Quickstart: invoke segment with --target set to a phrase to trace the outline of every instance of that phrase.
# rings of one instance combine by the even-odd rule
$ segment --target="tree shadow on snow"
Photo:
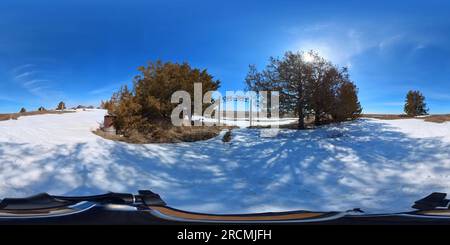
[[[298,209],[319,210],[345,210],[358,207],[370,212],[406,211],[414,201],[434,191],[449,191],[450,161],[450,146],[437,138],[417,139],[396,131],[387,124],[371,120],[359,120],[355,122],[326,126],[312,131],[283,130],[274,138],[261,138],[259,129],[244,129],[234,130],[232,144],[224,143],[219,138],[193,143],[134,145],[118,142],[108,141],[98,137],[94,141],[48,147],[25,144],[15,144],[0,142],[0,191],[3,196],[22,196],[44,191],[56,194],[81,195],[102,193],[106,191],[135,192],[140,189],[150,189],[158,193],[172,206],[194,211],[223,213],[277,211]]]

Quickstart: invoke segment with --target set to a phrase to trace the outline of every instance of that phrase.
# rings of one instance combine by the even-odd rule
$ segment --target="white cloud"
[[[322,56],[341,66],[346,65],[351,65],[352,57],[359,54],[368,48],[373,46],[374,44],[367,41],[364,33],[354,28],[345,28],[332,24],[316,24],[309,27],[303,28],[303,32],[298,32],[298,41],[292,45],[291,49],[304,51],[313,50],[317,52]]]
[[[450,101],[450,91],[449,93],[437,92],[425,92],[424,94],[426,98],[433,99],[433,100],[437,100]]]
[[[379,42],[378,47],[381,50],[379,51],[383,51],[389,47],[394,45],[398,43],[404,39],[404,35],[402,34],[396,34],[398,35],[389,36],[383,39]]]
[[[399,27],[395,28],[389,27],[370,28],[361,24],[340,25],[336,24],[318,23],[303,28],[291,29],[288,34],[293,35],[297,41],[287,47],[290,50],[306,51],[310,50],[314,50],[326,58],[339,65],[351,66],[353,58],[369,50],[374,49],[382,52],[393,46],[406,42],[412,46],[411,52],[421,49],[426,47],[430,41],[423,37],[418,36],[413,33]]]
[[[109,85],[92,90],[88,92],[89,94],[94,95],[99,95],[107,93],[111,93],[119,89],[122,84],[111,84],[113,85]]]
[[[24,64],[26,65],[22,65],[15,68],[13,70],[14,73],[18,73],[23,70],[26,69],[30,68],[35,66],[35,64]]]
[[[420,43],[418,44],[414,47],[413,52],[419,51],[426,48],[427,46],[427,45]]]
[[[15,102],[17,101],[13,98],[7,95],[0,94],[0,101]]]
[[[384,103],[380,103],[380,105],[385,106],[396,106],[394,107],[402,106],[406,103],[404,102],[382,102]]]
[[[63,96],[62,91],[54,89],[52,85],[55,84],[52,80],[44,79],[43,76],[48,75],[47,73],[36,69],[37,65],[33,64],[24,64],[26,65],[19,66],[12,70],[14,76],[14,80],[19,83],[22,88],[23,88],[31,94],[40,98],[40,99],[59,98]]]
[[[42,79],[34,79],[27,81],[23,82],[23,85],[26,87],[32,87],[33,85],[37,85],[43,83],[51,82],[50,80]]]
[[[37,71],[26,71],[28,72],[23,72],[15,76],[15,79],[19,79],[29,77],[37,73]]]

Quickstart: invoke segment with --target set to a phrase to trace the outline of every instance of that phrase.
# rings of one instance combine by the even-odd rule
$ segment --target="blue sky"
[[[67,1],[1,0],[0,8],[0,112],[16,112],[23,106],[30,110],[40,106],[53,107],[63,99],[68,105],[89,104],[97,105],[101,99],[105,99],[122,84],[130,83],[133,77],[139,73],[135,69],[150,60],[185,61],[196,67],[207,68],[209,72],[222,82],[221,91],[242,89],[249,64],[256,64],[260,69],[265,65],[269,56],[280,56],[286,51],[315,50],[338,65],[349,66],[351,76],[359,88],[360,99],[366,113],[401,113],[405,94],[410,89],[419,89],[424,93],[432,113],[450,113],[450,7],[448,1],[380,1],[370,3],[355,1],[188,1],[145,0],[109,1]]]

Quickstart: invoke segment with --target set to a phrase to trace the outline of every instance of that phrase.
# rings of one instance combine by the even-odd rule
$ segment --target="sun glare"
[[[313,62],[314,58],[314,56],[309,53],[304,53],[303,56],[304,61],[309,63],[312,62]]]

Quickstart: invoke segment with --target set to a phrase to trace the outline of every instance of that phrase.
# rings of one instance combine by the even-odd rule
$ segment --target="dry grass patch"
[[[106,139],[136,144],[157,143],[171,143],[188,142],[192,142],[206,140],[213,138],[219,135],[220,132],[225,129],[230,129],[234,127],[226,126],[213,126],[209,127],[205,126],[200,127],[196,126],[188,127],[181,127],[167,126],[165,127],[159,127],[155,128],[152,132],[146,135],[136,132],[131,133],[129,136],[115,135],[108,134],[103,131],[99,129],[93,132],[97,135]]]
[[[50,111],[35,111],[20,113],[14,113],[4,114],[0,114],[0,121],[13,120],[17,120],[19,117],[26,116],[42,115],[47,114],[57,114],[72,113],[75,111],[58,111],[52,110]]]
[[[385,120],[393,120],[404,119],[408,119],[415,118],[404,114],[396,115],[398,114],[363,114],[359,116],[362,118],[369,118]]]
[[[444,123],[445,122],[450,121],[450,114],[440,115],[431,115],[420,117],[414,117],[402,114],[403,115],[387,114],[364,114],[360,116],[363,118],[371,118],[384,120],[388,120],[409,119],[421,119],[428,122],[440,123]]]
[[[428,122],[441,123],[447,122],[450,121],[450,114],[446,115],[433,115],[425,117],[424,120]]]

